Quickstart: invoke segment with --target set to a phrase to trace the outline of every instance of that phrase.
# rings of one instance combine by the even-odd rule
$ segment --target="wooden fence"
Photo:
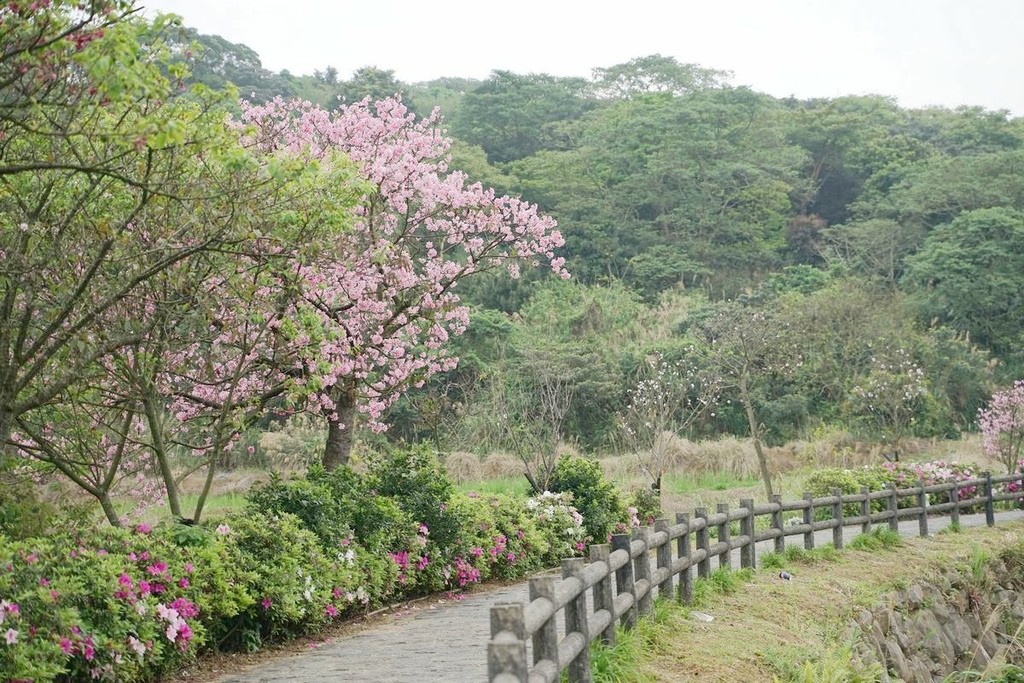
[[[720,503],[714,515],[699,507],[692,516],[678,513],[674,524],[660,518],[653,527],[635,528],[632,535],[613,535],[611,544],[591,545],[589,563],[581,557],[562,560],[562,579],[546,576],[529,579],[529,603],[501,603],[491,608],[491,638],[488,648],[488,675],[491,683],[557,682],[564,671],[571,682],[591,681],[589,646],[595,640],[614,646],[616,621],[630,629],[639,617],[650,612],[655,586],[660,596],[691,602],[693,594],[693,566],[698,577],[709,577],[712,559],[718,557],[718,567],[731,568],[733,550],[739,549],[741,567],[756,567],[755,542],[773,541],[775,552],[783,552],[787,536],[803,536],[804,549],[815,548],[814,532],[831,529],[833,546],[843,548],[843,527],[859,525],[865,534],[876,524],[885,524],[898,532],[900,520],[916,518],[921,536],[927,536],[929,515],[948,513],[956,525],[962,511],[983,508],[988,527],[995,524],[995,502],[1020,500],[1024,493],[1024,472],[995,477],[986,472],[980,479],[899,489],[894,486],[884,490],[842,495],[836,488],[830,496],[816,498],[807,493],[799,501],[785,502],[778,495],[767,505],[755,505],[751,499],[742,500],[738,509]],[[996,493],[998,485],[1016,482],[1017,492]],[[803,512],[795,524],[783,521],[785,512]],[[564,634],[559,636],[555,615],[563,612]],[[758,517],[768,517],[768,526],[758,532]],[[532,642],[532,666],[527,659],[527,640]],[[593,611],[587,608],[587,590],[592,590]],[[731,534],[730,526],[738,521],[739,534]],[[819,510],[825,510],[828,518],[817,520]],[[858,514],[844,514],[853,508]],[[652,569],[651,552],[656,558]]]

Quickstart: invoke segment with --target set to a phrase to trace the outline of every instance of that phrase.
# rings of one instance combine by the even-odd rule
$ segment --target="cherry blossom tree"
[[[398,98],[370,104],[367,99],[330,114],[306,102],[276,100],[261,106],[245,105],[240,124],[249,126],[249,141],[263,151],[285,150],[328,166],[332,152],[341,152],[356,163],[367,189],[356,212],[355,228],[339,236],[318,261],[301,267],[303,287],[284,334],[291,346],[293,364],[285,369],[291,398],[328,419],[328,436],[322,464],[330,470],[348,461],[358,411],[365,415],[372,429],[385,429],[381,415],[406,389],[458,363],[446,345],[451,336],[463,333],[469,314],[456,292],[458,281],[478,273],[504,267],[511,277],[518,277],[520,266],[547,263],[558,276],[569,277],[554,251],[564,243],[551,218],[540,215],[534,205],[467,182],[465,174],[447,169],[451,140],[441,131],[438,111],[418,122]]]
[[[270,399],[285,392],[286,378],[275,366],[283,317],[291,315],[301,267],[353,223],[352,211],[362,191],[349,161],[325,154],[330,169],[319,168],[289,151],[271,154],[242,146],[238,129],[225,121],[230,94],[182,86],[185,68],[161,39],[175,21],[164,16],[149,24],[135,17],[133,1],[11,3],[0,8],[0,88],[0,411],[1,471],[14,463],[13,454],[27,456],[45,471],[57,471],[98,499],[112,523],[111,489],[146,470],[160,474],[172,514],[182,517],[170,458],[190,451],[212,477],[212,464]]]
[[[1019,469],[1022,451],[1024,447],[1024,380],[1016,380],[1011,388],[994,393],[988,405],[978,412],[978,421],[983,437],[983,450],[987,455],[998,458],[1006,467],[1009,474]]]

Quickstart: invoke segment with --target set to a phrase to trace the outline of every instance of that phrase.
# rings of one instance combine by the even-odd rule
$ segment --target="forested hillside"
[[[202,54],[192,77],[217,89],[233,82],[246,100],[301,97],[326,108],[398,94],[421,118],[438,106],[454,143],[451,166],[488,185],[536,203],[559,222],[570,282],[527,272],[517,281],[484,275],[461,282],[457,293],[474,306],[470,329],[454,341],[461,364],[408,395],[390,411],[387,439],[430,440],[442,450],[549,452],[566,439],[594,453],[650,447],[663,431],[705,436],[721,433],[751,434],[774,443],[837,426],[898,445],[905,436],[953,436],[973,427],[978,409],[993,391],[1024,372],[1024,120],[978,107],[907,109],[882,96],[856,96],[811,100],[779,99],[731,83],[730,74],[656,55],[595,67],[589,79],[496,71],[484,81],[453,77],[422,83],[401,83],[386,66],[362,68],[344,79],[333,67],[302,77],[263,70],[257,54],[243,46],[188,31]]]

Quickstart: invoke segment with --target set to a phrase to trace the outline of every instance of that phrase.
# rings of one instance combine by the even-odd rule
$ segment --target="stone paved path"
[[[423,602],[387,622],[352,635],[331,640],[309,651],[258,665],[250,669],[219,678],[217,683],[325,682],[338,683],[408,683],[412,682],[481,683],[487,680],[486,654],[489,635],[489,609],[497,602],[528,601],[528,589],[526,582],[509,587],[477,590],[461,601]],[[918,522],[909,519],[901,522],[899,531],[906,536],[917,536]],[[997,512],[997,524],[1024,518],[1024,511]],[[986,523],[983,515],[961,516],[961,527],[982,526]],[[929,518],[929,532],[933,533],[948,525],[948,517]],[[832,531],[817,532],[815,541],[818,547],[832,542]],[[844,539],[850,540],[860,532],[860,527],[849,527],[844,530]],[[773,546],[771,540],[757,544],[757,554],[770,551]],[[802,544],[802,536],[787,537],[788,545]],[[738,551],[734,551],[733,567],[740,567]],[[719,567],[716,558],[711,567]]]

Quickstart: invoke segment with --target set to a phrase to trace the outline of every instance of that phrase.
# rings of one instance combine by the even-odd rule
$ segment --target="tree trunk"
[[[206,501],[211,490],[216,468],[215,464],[216,458],[211,456],[208,460],[207,465],[207,470],[203,488],[199,496],[194,509],[192,519],[194,523],[199,524]],[[217,449],[218,454],[221,449]]]
[[[182,514],[177,484],[171,466],[170,457],[163,439],[163,427],[160,410],[151,396],[147,396],[143,401],[143,405],[152,440],[153,455],[157,462],[159,472],[164,484],[168,504],[171,515],[175,518],[182,519]]]
[[[114,527],[120,527],[121,523],[120,518],[107,491],[104,491],[96,496],[103,512],[109,523]]]
[[[342,391],[335,399],[337,419],[328,419],[328,433],[322,460],[322,465],[328,472],[348,463],[351,452],[356,421],[356,393],[353,386]]]
[[[746,377],[742,376],[740,380],[740,398],[745,410],[751,435],[758,461],[761,477],[763,481],[769,502],[773,495],[773,489],[765,455],[759,435],[760,431]]]

